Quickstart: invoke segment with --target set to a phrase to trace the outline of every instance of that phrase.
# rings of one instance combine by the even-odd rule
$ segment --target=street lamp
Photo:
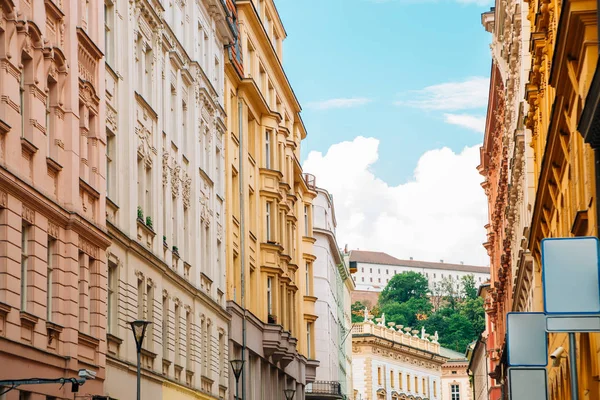
[[[244,363],[244,360],[235,359],[230,361],[230,363],[232,367],[236,381],[236,400],[240,399],[239,398],[238,387],[239,376],[240,377],[243,367]]]
[[[133,332],[136,345],[137,355],[137,400],[140,400],[140,394],[141,390],[140,386],[141,378],[141,352],[143,340],[146,333],[147,326],[152,322],[142,320],[137,320],[130,322],[130,324]]]
[[[287,400],[292,400],[295,394],[295,390],[293,389],[285,389],[284,392],[286,399]]]

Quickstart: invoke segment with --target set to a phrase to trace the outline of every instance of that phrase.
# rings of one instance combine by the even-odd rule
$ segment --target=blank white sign
[[[544,298],[545,304],[545,310],[547,314],[594,313],[600,312],[600,284],[598,250],[598,239],[594,237],[584,237],[580,238],[559,238],[543,239],[541,244]]]
[[[548,400],[547,381],[546,369],[533,369],[509,368],[508,371],[509,384],[510,400]]]
[[[590,315],[584,316],[551,316],[547,317],[547,332],[600,332],[600,316],[594,316]]]
[[[539,367],[546,366],[548,358],[546,324],[546,316],[542,313],[507,313],[507,340],[508,362],[509,366],[522,366]]]

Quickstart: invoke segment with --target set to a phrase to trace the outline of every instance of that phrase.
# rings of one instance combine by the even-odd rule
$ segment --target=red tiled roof
[[[351,250],[350,253],[350,261],[354,261],[362,263],[379,264],[383,265],[402,266],[415,268],[436,269],[488,274],[490,273],[489,267],[446,263],[433,262],[410,260],[401,260],[382,252]]]

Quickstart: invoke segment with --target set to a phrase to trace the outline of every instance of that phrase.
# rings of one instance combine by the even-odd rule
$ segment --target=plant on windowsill
[[[276,324],[277,322],[277,317],[275,315],[269,314],[268,317],[268,323],[271,324]]]
[[[153,225],[152,218],[149,216],[147,216],[146,219],[146,226],[152,230],[153,230]]]
[[[163,246],[166,248],[168,248],[167,239],[166,241],[166,236],[163,235]]]
[[[178,257],[179,257],[178,247],[177,246],[173,246],[172,248],[172,252]]]
[[[142,206],[138,206],[137,209],[137,219],[142,223],[144,223],[144,220],[143,211],[141,207]]]

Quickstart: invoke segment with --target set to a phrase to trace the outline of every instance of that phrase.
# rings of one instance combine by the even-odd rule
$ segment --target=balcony
[[[307,384],[305,391],[306,399],[343,399],[344,397],[341,391],[341,385],[339,382],[331,381],[315,381],[315,382]]]
[[[309,189],[314,191],[315,189],[316,191],[316,177],[313,175],[308,173],[304,173],[303,176],[306,184]]]

